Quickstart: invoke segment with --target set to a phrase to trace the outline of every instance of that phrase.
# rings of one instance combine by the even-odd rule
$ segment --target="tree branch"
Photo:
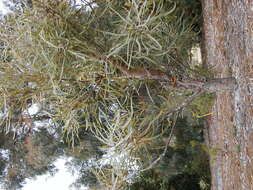
[[[229,91],[233,90],[237,88],[237,83],[235,78],[234,77],[210,79],[206,81],[195,79],[185,79],[174,81],[172,76],[169,76],[164,72],[160,70],[154,69],[140,68],[130,69],[126,66],[121,64],[116,60],[111,59],[107,58],[101,58],[99,59],[95,57],[91,59],[93,60],[106,62],[113,65],[117,68],[123,73],[125,77],[133,79],[146,80],[157,80],[161,82],[163,82],[163,86],[167,88],[172,88],[180,90],[189,90],[198,91],[200,90],[204,92],[212,92],[225,91],[229,90]]]

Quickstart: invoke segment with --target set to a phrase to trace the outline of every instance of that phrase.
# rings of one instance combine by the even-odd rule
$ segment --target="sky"
[[[10,12],[10,10],[6,7],[5,6],[3,3],[3,0],[0,0],[0,13],[5,15],[6,14]]]
[[[48,174],[47,174],[40,176],[37,177],[36,180],[32,179],[26,180],[26,184],[23,186],[22,190],[53,190],[57,189],[62,190],[72,190],[72,188],[70,188],[70,185],[74,182],[77,177],[77,175],[73,175],[70,173],[65,165],[66,162],[69,161],[70,158],[63,157],[58,159],[54,162],[54,164],[59,171],[52,177]],[[87,190],[89,189],[84,187],[80,190]]]

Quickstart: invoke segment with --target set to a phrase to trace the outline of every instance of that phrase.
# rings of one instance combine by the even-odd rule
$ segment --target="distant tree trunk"
[[[238,86],[234,91],[230,91],[217,92],[217,98],[213,107],[213,114],[209,119],[209,139],[210,147],[217,150],[217,154],[211,156],[210,160],[212,179],[212,190],[253,190],[253,0],[202,0],[203,6],[204,30],[204,60],[206,64],[216,69],[216,78],[235,77]]]

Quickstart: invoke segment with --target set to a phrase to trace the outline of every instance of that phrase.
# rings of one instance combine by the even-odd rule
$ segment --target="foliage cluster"
[[[175,131],[175,139],[173,143],[170,147],[158,166],[151,170],[145,172],[141,174],[139,178],[130,187],[130,189],[135,190],[142,188],[145,189],[157,189],[164,190],[170,189],[182,190],[180,189],[189,190],[193,189],[200,190],[206,190],[210,188],[210,178],[209,161],[208,155],[206,151],[202,146],[204,142],[203,135],[203,121],[195,122],[190,121],[186,118],[182,118],[177,120]]]
[[[168,144],[162,141],[163,135],[171,131],[179,110],[173,111],[182,101],[193,93],[165,88],[163,81],[127,77],[124,73],[122,68],[134,69],[136,73],[144,69],[156,69],[170,76],[181,78],[197,76],[190,62],[189,56],[191,47],[199,42],[199,13],[195,8],[200,3],[193,3],[189,8],[185,1],[146,0],[140,1],[94,0],[80,8],[76,9],[65,0],[33,0],[31,6],[25,8],[1,21],[0,33],[2,46],[0,68],[0,87],[2,114],[2,124],[7,132],[25,125],[30,125],[23,119],[28,117],[26,113],[30,106],[36,103],[41,106],[39,116],[50,118],[55,123],[62,128],[67,142],[76,145],[81,131],[85,130],[93,133],[104,145],[107,152],[113,150],[115,154],[127,153],[132,162],[137,162],[143,172],[152,167],[162,158],[156,156],[168,148]],[[111,163],[109,168],[101,169],[94,172],[110,189],[120,189],[130,176],[126,164],[122,169]],[[79,144],[80,151],[83,144]]]

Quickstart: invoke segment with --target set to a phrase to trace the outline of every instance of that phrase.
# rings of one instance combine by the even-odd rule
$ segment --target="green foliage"
[[[99,147],[103,145],[100,141],[91,134],[87,134],[87,131],[81,130],[79,130],[79,134],[78,135],[79,139],[76,143],[74,147],[75,148],[70,148],[65,150],[67,156],[73,157],[81,162],[89,160],[89,159],[98,158],[103,154]],[[69,143],[65,142],[65,146],[68,146],[68,144]]]
[[[158,69],[166,74],[181,78],[194,76],[189,61],[190,50],[200,39],[200,6],[199,1],[188,3],[184,1],[173,0],[139,1],[93,0],[98,5],[86,11],[87,5],[79,9],[75,9],[65,0],[60,1],[48,0],[33,0],[31,6],[23,9],[23,13],[19,12],[9,16],[1,22],[1,42],[4,47],[1,51],[0,70],[0,95],[3,97],[0,102],[4,115],[1,121],[7,132],[16,126],[25,124],[21,116],[34,102],[42,106],[42,111],[58,126],[62,128],[66,142],[77,148],[67,153],[80,160],[89,158],[98,152],[92,144],[82,140],[80,131],[89,131],[106,147],[104,151],[109,152],[113,150],[115,154],[126,154],[144,170],[153,164],[167,145],[162,140],[164,135],[172,132],[174,114],[181,110],[173,111],[193,92],[184,92],[177,90],[164,88],[163,83],[157,80],[142,80],[124,76],[119,66],[124,66],[130,69]],[[130,172],[126,168],[120,169],[115,165],[109,164],[109,169],[105,167],[95,173],[108,188],[124,188]],[[38,141],[34,141],[28,148],[37,155],[44,155],[43,145]],[[177,143],[178,162],[183,156],[179,154],[195,156],[199,150],[187,147],[187,151],[182,151]],[[193,104],[202,112],[203,101],[207,97],[203,97]],[[50,154],[54,152],[54,143],[47,139],[53,145],[49,150]],[[188,170],[196,170],[196,166],[188,166]],[[36,149],[32,144],[37,144],[40,148]],[[182,163],[188,164],[186,160],[182,160]],[[195,161],[191,156],[191,163]],[[186,137],[185,141],[190,142]]]
[[[0,145],[1,155],[1,159],[0,176],[1,184],[4,189],[17,190],[21,189],[26,179],[27,178],[31,178],[44,174],[48,172],[53,175],[56,171],[54,165],[52,164],[61,153],[63,152],[59,151],[60,145],[59,147],[60,142],[47,132],[43,130],[28,138],[21,135],[13,143],[13,133],[8,133],[7,135],[3,132],[0,133],[1,140]],[[4,156],[2,155],[3,151],[6,152]],[[28,139],[25,141],[22,139],[24,138]]]
[[[177,161],[180,163],[176,164],[180,169],[180,167],[186,172],[190,174],[197,174],[197,175],[207,179],[210,177],[209,168],[209,164],[207,152],[203,150],[202,145],[204,143],[203,134],[203,123],[198,125],[194,124],[186,124],[187,121],[185,119],[183,120],[179,120],[178,122],[178,126],[176,129],[175,134],[177,141],[175,148],[176,146],[176,152],[178,151],[179,155],[181,155],[184,161],[185,162],[180,162],[178,158]],[[186,157],[187,159],[183,158]]]
[[[215,96],[214,94],[204,94],[194,99],[194,100],[191,105],[190,108],[192,111],[194,117],[198,118],[202,118],[206,116],[208,116],[208,114],[212,114],[211,111],[211,110]]]
[[[178,119],[175,130],[175,137],[174,146],[169,148],[165,156],[157,167],[154,168],[141,174],[139,178],[137,178],[136,182],[129,186],[131,190],[139,189],[148,190],[152,189],[167,190],[182,190],[180,189],[189,190],[196,189],[202,190],[206,190],[210,188],[210,178],[209,161],[207,152],[202,148],[204,141],[202,134],[203,132],[203,124],[191,123],[185,118],[181,119]]]
[[[188,51],[192,44],[195,33],[191,31],[191,26],[183,22],[183,17],[177,18],[173,13],[177,4],[167,2],[165,11],[163,2],[155,3],[152,14],[145,11],[148,5],[144,3],[133,2],[129,11],[116,1],[104,2],[96,2],[100,5],[89,12],[72,9],[66,1],[50,1],[46,4],[39,0],[35,0],[32,8],[17,16],[9,16],[6,20],[1,32],[7,36],[3,40],[6,45],[4,52],[5,56],[1,65],[1,94],[4,98],[2,104],[8,103],[8,109],[9,119],[18,110],[26,110],[29,106],[28,101],[40,103],[44,107],[51,106],[50,113],[56,121],[63,121],[64,131],[69,141],[74,141],[79,129],[83,127],[88,128],[94,127],[99,130],[108,122],[112,125],[116,118],[119,125],[126,122],[128,117],[131,121],[132,128],[139,126],[138,133],[146,130],[146,124],[151,132],[166,116],[167,111],[179,102],[163,89],[158,82],[150,83],[146,81],[138,81],[122,78],[115,66],[101,59],[105,57],[109,58],[113,56],[129,66],[159,67],[165,69],[170,64],[175,64],[171,59],[175,52]],[[110,109],[113,105],[117,107],[117,114],[125,114],[119,120],[116,116],[116,112]],[[144,104],[146,110],[137,105]],[[11,61],[6,62],[7,57],[11,57]],[[180,73],[175,66],[176,70],[170,72]],[[144,88],[141,95],[139,91]],[[144,102],[141,97],[146,97]],[[18,80],[10,80],[14,77]],[[138,116],[133,118],[132,114]]]

